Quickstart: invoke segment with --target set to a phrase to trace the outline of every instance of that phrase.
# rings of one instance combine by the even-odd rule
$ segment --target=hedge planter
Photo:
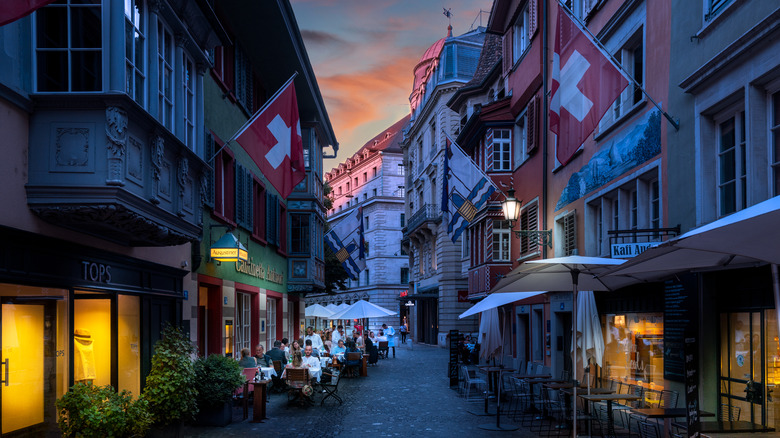
[[[201,426],[220,427],[224,427],[232,422],[232,402],[224,402],[205,406],[200,406],[199,412],[196,416],[196,425]]]

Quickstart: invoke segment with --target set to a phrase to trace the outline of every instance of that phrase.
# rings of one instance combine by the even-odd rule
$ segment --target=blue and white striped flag
[[[451,213],[448,225],[448,232],[453,242],[456,242],[460,235],[468,226],[486,203],[496,188],[491,179],[479,169],[470,157],[445,133],[447,137],[447,146],[444,161],[444,182],[442,188],[442,211]]]
[[[363,222],[362,207],[359,207],[344,218],[323,237],[325,241],[341,263],[352,280],[358,280],[359,274],[366,266],[366,258]]]

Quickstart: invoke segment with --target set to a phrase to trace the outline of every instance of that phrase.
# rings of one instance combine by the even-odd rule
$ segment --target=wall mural
[[[631,127],[609,141],[604,143],[600,150],[589,161],[585,166],[571,176],[567,185],[562,192],[554,210],[559,210],[588,193],[604,185],[629,170],[649,160],[661,152],[661,113],[657,109],[648,112]]]

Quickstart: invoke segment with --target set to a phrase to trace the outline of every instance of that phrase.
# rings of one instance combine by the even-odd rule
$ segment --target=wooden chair
[[[309,398],[304,395],[302,391],[305,386],[309,385],[309,378],[308,369],[304,368],[287,368],[285,371],[285,379],[287,384],[288,402],[296,399],[304,403]]]
[[[380,341],[378,344],[378,353],[380,358],[385,358],[385,360],[388,356],[389,350],[388,344],[390,343],[387,341]]]
[[[272,391],[275,393],[279,393],[283,392],[286,388],[286,384],[281,378],[283,371],[281,361],[275,360],[277,361],[273,361],[273,365],[276,375],[272,377]]]
[[[350,352],[346,354],[345,359],[346,363],[344,367],[344,372],[347,377],[358,377],[361,364],[361,353],[357,352]]]

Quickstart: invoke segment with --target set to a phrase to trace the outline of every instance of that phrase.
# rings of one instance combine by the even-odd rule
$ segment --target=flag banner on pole
[[[628,81],[583,31],[558,4],[557,24],[553,59],[550,116],[550,130],[557,135],[557,159],[563,165],[567,164],[582,144],[595,129],[600,120],[615,100],[628,85]]]
[[[36,10],[55,1],[56,0],[3,0],[0,9],[0,26],[7,24],[22,18],[30,14]]]
[[[242,131],[235,135],[236,140],[247,152],[260,169],[268,181],[273,185],[283,198],[287,198],[295,186],[305,178],[305,166],[303,154],[303,146],[296,94],[293,81],[288,81],[287,85],[262,109],[246,124]]]
[[[474,219],[477,213],[486,203],[496,188],[488,176],[480,170],[470,157],[447,135],[443,172],[444,178],[442,190],[442,212],[451,213],[447,229],[452,241],[456,242],[460,235]]]
[[[352,280],[358,280],[359,274],[366,266],[365,240],[364,236],[362,206],[361,206],[344,218],[325,235],[324,239],[326,243],[334,253]]]

